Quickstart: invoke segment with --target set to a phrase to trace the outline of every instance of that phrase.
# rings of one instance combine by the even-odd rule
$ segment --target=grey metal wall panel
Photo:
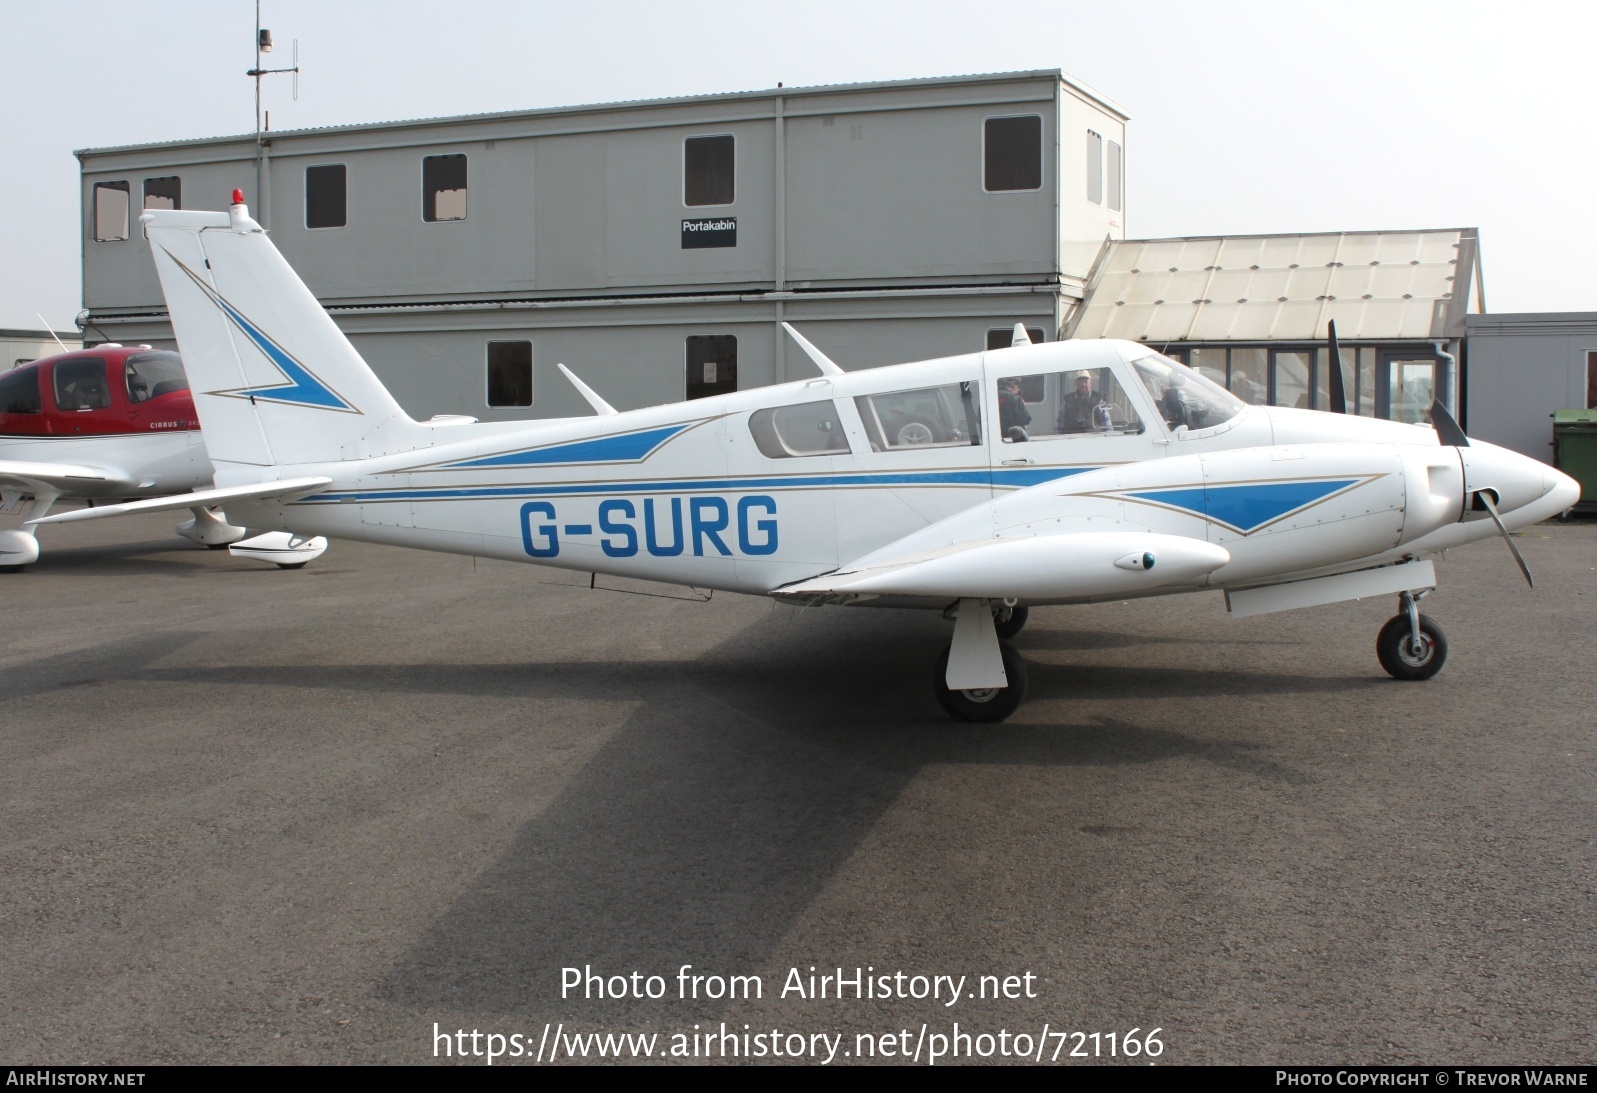
[[[535,286],[533,141],[497,141],[491,149],[484,142],[446,143],[410,148],[369,151],[345,156],[274,156],[270,163],[271,197],[269,224],[275,242],[317,296],[326,300],[525,293]],[[467,155],[466,218],[426,223],[423,219],[422,159],[427,155]],[[308,231],[304,218],[304,170],[312,163],[345,162],[348,191],[348,226]]]
[[[880,282],[931,277],[1047,277],[1056,273],[1053,104],[1047,102],[794,118],[787,121],[787,255],[789,280],[802,284],[848,280]],[[1043,116],[1044,186],[1032,192],[988,193],[983,191],[982,154],[983,124],[985,117],[1031,113]]]
[[[1556,409],[1585,406],[1586,352],[1597,351],[1597,314],[1549,314],[1469,315],[1467,387],[1468,434],[1550,463],[1552,458],[1550,414]]]

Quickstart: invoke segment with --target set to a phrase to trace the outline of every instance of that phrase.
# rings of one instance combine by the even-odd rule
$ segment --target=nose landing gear
[[[1420,614],[1417,601],[1424,593],[1403,592],[1400,596],[1400,613],[1389,620],[1381,629],[1377,638],[1377,655],[1383,669],[1396,679],[1410,681],[1426,680],[1435,676],[1445,664],[1448,651],[1447,641],[1440,627],[1432,620]]]

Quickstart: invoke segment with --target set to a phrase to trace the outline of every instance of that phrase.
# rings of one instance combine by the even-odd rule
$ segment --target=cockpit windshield
[[[1173,430],[1183,427],[1193,430],[1205,429],[1223,424],[1241,413],[1246,405],[1216,384],[1178,362],[1155,353],[1132,361],[1136,375],[1158,408],[1168,427]]]

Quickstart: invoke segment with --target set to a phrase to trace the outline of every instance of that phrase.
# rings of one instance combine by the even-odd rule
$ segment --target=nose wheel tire
[[[1377,655],[1383,669],[1394,678],[1409,681],[1426,680],[1435,676],[1445,664],[1448,651],[1447,641],[1440,627],[1431,619],[1423,615],[1419,616],[1419,640],[1417,649],[1414,644],[1411,621],[1407,614],[1400,614],[1390,619],[1380,630],[1377,640]]]
[[[1001,612],[995,612],[995,623],[997,635],[1001,640],[1007,640],[1017,635],[1026,625],[1029,613],[1026,606],[1021,605],[1010,609],[1008,619],[1002,618]]]
[[[1008,687],[974,690],[951,690],[945,683],[948,660],[952,646],[946,647],[936,662],[933,684],[939,702],[948,714],[957,720],[979,723],[995,723],[1004,721],[1015,712],[1024,700],[1027,682],[1025,663],[1021,655],[1006,642],[1001,641],[999,645]]]

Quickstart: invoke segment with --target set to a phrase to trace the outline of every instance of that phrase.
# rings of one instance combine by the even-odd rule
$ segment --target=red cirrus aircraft
[[[209,485],[214,472],[203,443],[188,381],[178,354],[144,345],[131,347],[109,344],[37,360],[0,373],[0,514],[22,514],[24,521],[40,519],[59,500],[111,501],[183,493]],[[196,505],[193,518],[175,529],[184,537],[213,548],[239,543],[235,553],[297,567],[322,553],[326,540],[294,546],[279,533],[242,543],[247,530],[229,525],[215,509]],[[0,571],[17,572],[38,558],[40,548],[32,527],[25,523],[20,529],[0,530]]]

